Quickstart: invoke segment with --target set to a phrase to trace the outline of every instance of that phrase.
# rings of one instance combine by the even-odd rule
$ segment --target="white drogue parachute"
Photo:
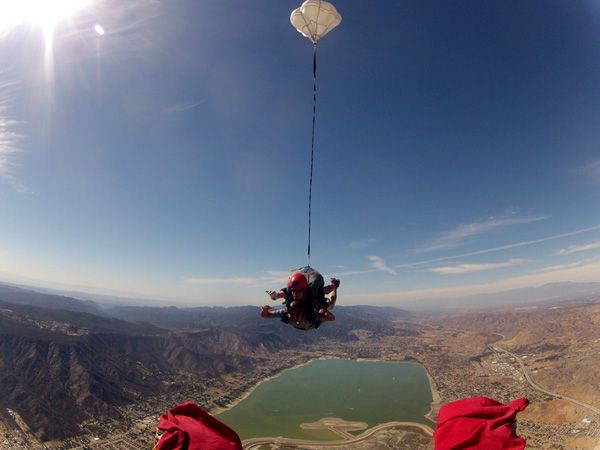
[[[316,45],[318,41],[330,31],[341,23],[341,16],[333,5],[327,1],[315,0],[306,0],[300,7],[292,11],[290,19],[293,26],[304,36],[310,39]]]
[[[313,96],[311,144],[308,213],[308,245],[307,250],[308,264],[294,273],[289,282],[289,289],[282,297],[277,291],[266,291],[272,300],[285,297],[286,308],[278,314],[269,312],[270,308],[267,304],[261,308],[261,316],[265,318],[279,317],[286,323],[295,323],[294,327],[303,330],[317,328],[322,321],[333,321],[336,317],[331,313],[337,299],[337,289],[339,285],[339,280],[332,279],[332,285],[325,287],[322,275],[310,266],[311,246],[311,214],[315,135],[317,88],[317,57],[317,44],[321,38],[341,23],[341,16],[333,5],[327,1],[317,0],[306,0],[301,6],[293,11],[290,16],[290,22],[296,30],[311,41],[313,45]],[[311,295],[295,298],[296,294],[308,290]],[[293,280],[298,275],[302,275],[303,287],[300,280]],[[329,298],[324,297],[326,288]]]

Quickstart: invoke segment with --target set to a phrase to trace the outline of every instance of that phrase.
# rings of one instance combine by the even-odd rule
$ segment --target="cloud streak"
[[[376,239],[372,238],[370,238],[365,240],[359,241],[354,241],[350,243],[347,247],[351,249],[360,249],[368,247],[372,243],[376,242]]]
[[[184,282],[190,284],[209,286],[212,285],[250,285],[257,284],[260,278],[246,277],[227,277],[221,278],[199,277],[190,277],[188,278],[184,278]]]
[[[163,108],[162,112],[166,114],[174,114],[183,112],[191,110],[196,108],[201,105],[205,101],[199,101],[195,102],[185,102],[179,103]]]
[[[263,276],[243,276],[221,277],[183,277],[182,280],[185,284],[189,284],[203,286],[259,286],[278,286],[286,283],[290,275],[291,271],[271,270],[267,270]]]
[[[600,159],[588,164],[582,167],[575,172],[579,175],[582,175],[592,182],[596,184],[600,183]]]
[[[379,269],[368,269],[364,270],[347,271],[343,272],[333,272],[329,274],[327,276],[342,277],[360,275],[377,272],[381,270]]]
[[[506,227],[519,224],[525,224],[540,221],[548,218],[545,216],[535,216],[533,217],[525,217],[519,218],[515,217],[499,218],[492,217],[485,221],[467,224],[462,224],[454,229],[441,233],[427,245],[417,250],[418,252],[423,253],[432,251],[449,249],[457,247],[468,238],[490,232],[502,227]]]
[[[456,259],[484,254],[528,246],[572,236],[589,232],[600,230],[600,224],[570,232],[555,235],[533,240],[519,242],[511,244],[466,253],[418,261],[396,265],[395,268],[415,268],[419,266],[449,260]]]
[[[448,275],[468,273],[489,270],[510,267],[523,264],[530,261],[526,259],[509,259],[508,261],[500,263],[487,263],[469,264],[469,263],[450,266],[438,267],[427,269],[428,272],[431,272]]]
[[[586,259],[584,260],[578,261],[570,263],[564,264],[554,265],[545,267],[537,271],[541,273],[546,272],[556,271],[578,267],[582,266],[582,265],[591,263],[597,261],[593,259]]]
[[[390,305],[396,305],[407,304],[421,299],[440,300],[479,294],[486,294],[522,288],[538,287],[548,283],[565,282],[600,282],[600,261],[595,261],[588,264],[584,264],[573,267],[560,267],[541,272],[539,271],[523,275],[501,279],[497,281],[486,283],[434,288],[416,289],[412,290],[375,293],[371,292],[367,293],[359,292],[345,294],[345,301],[349,304],[363,303],[367,299],[371,304]]]
[[[595,241],[597,242],[592,242],[584,245],[578,246],[570,246],[566,248],[557,250],[555,255],[561,255],[561,256],[573,254],[587,251],[600,248],[600,241]]]
[[[368,256],[367,258],[370,262],[373,268],[377,269],[377,270],[389,273],[393,275],[396,275],[396,271],[386,265],[385,261],[381,258],[377,256]]]
[[[15,190],[22,193],[29,193],[30,189],[17,179],[15,172],[17,165],[15,162],[15,155],[20,152],[19,145],[24,136],[14,130],[20,123],[8,117],[7,112],[12,104],[18,88],[16,83],[5,79],[6,73],[0,73],[0,178],[6,181]]]

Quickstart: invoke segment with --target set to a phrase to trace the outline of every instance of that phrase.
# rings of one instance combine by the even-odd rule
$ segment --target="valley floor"
[[[574,334],[560,329],[549,337],[546,330],[568,319],[569,323],[592,320],[600,322],[600,302],[580,305],[568,305],[559,311],[541,310],[520,314],[518,321],[513,315],[515,311],[487,313],[436,320],[420,320],[418,335],[373,336],[368,333],[357,333],[358,341],[344,343],[324,340],[317,347],[275,353],[253,373],[232,373],[219,379],[188,380],[178,379],[178,384],[188,387],[176,395],[147,399],[122,410],[126,420],[118,422],[86,423],[81,436],[67,441],[40,443],[18,427],[18,419],[1,416],[0,429],[0,448],[65,448],[126,449],[149,448],[154,438],[158,416],[177,404],[191,399],[212,412],[231,405],[248,394],[260,382],[288,368],[303,364],[314,358],[379,359],[393,361],[417,360],[427,369],[435,399],[429,417],[435,421],[441,404],[467,397],[488,396],[504,403],[523,396],[530,400],[530,406],[518,415],[517,433],[527,439],[527,449],[586,450],[600,450],[600,385],[600,367],[597,363],[600,352],[600,327],[595,321]],[[364,432],[353,441],[343,443],[343,448],[360,449],[366,448],[431,449],[434,444],[429,432],[401,424],[386,424]],[[248,441],[245,448],[265,449],[274,444],[280,449],[315,448],[338,448],[342,443],[301,443],[274,438]],[[405,324],[398,322],[397,327],[401,331]],[[527,326],[519,326],[519,320],[527,322]]]

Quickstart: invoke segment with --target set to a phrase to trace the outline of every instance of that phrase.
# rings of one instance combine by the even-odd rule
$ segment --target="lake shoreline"
[[[370,362],[407,363],[419,364],[424,370],[428,380],[432,396],[432,400],[429,412],[422,417],[434,423],[436,422],[432,419],[434,412],[440,405],[440,396],[434,381],[424,364],[416,360],[390,360],[367,358],[356,358],[352,359],[348,358],[330,357],[315,357],[304,363],[287,368],[273,375],[261,380],[253,385],[240,396],[225,406],[216,408],[209,412],[215,416],[231,409],[250,396],[259,386],[280,376],[285,372],[303,367],[314,361],[321,360],[331,360],[336,359],[360,362]]]
[[[442,403],[441,400],[441,396],[437,388],[436,382],[427,369],[425,365],[421,364],[424,369],[430,385],[430,389],[432,394],[432,401],[431,405],[430,410],[424,417],[430,420],[435,424],[436,422],[434,419],[437,415]]]
[[[217,415],[222,413],[236,406],[242,401],[251,395],[259,386],[280,376],[287,371],[296,369],[305,366],[309,364],[314,360],[321,359],[327,359],[325,358],[313,358],[308,361],[304,363],[300,364],[284,369],[277,373],[259,381],[253,385],[247,390],[239,397],[235,399],[230,403],[223,407],[219,407],[212,410],[209,412],[213,415]]]

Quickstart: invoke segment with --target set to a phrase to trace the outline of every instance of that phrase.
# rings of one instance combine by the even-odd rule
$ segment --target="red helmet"
[[[306,292],[308,285],[306,277],[301,273],[297,273],[295,274],[294,274],[290,277],[288,285],[290,289],[301,289]]]

